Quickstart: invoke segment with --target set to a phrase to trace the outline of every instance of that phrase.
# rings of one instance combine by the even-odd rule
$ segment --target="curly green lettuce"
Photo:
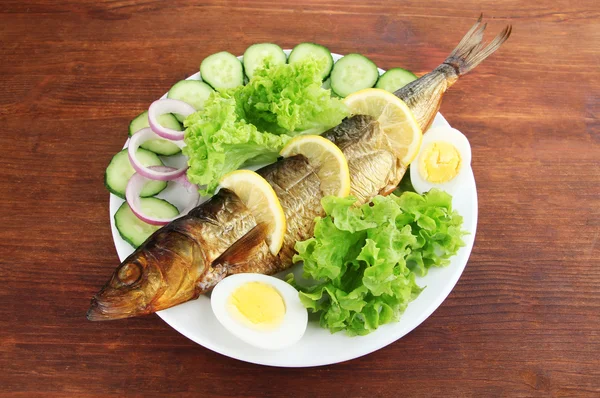
[[[242,106],[249,122],[266,131],[280,134],[289,132],[319,134],[334,126],[338,125],[349,113],[348,109],[340,99],[331,97],[331,91],[322,88],[320,61],[310,58],[301,62],[273,67],[267,65],[265,69],[258,70],[246,86],[237,91],[238,101]]]
[[[300,298],[304,306],[313,312],[320,312],[320,324],[334,333],[343,330],[349,335],[365,335],[375,330],[381,325],[399,320],[407,305],[418,296],[423,289],[416,284],[415,275],[424,276],[429,268],[449,265],[449,260],[463,245],[462,217],[451,206],[451,196],[442,191],[434,189],[422,196],[413,192],[405,192],[399,196],[375,197],[371,203],[356,207],[354,197],[341,198],[330,196],[323,198],[322,203],[326,216],[316,220],[313,238],[296,243],[294,261],[304,261],[303,276],[310,281],[310,286],[301,285],[291,274],[288,279],[300,292]]]
[[[274,161],[280,150],[291,137],[300,134],[319,134],[338,124],[349,114],[346,106],[339,99],[331,97],[330,91],[322,88],[318,61],[308,58],[305,62],[274,66],[269,65],[257,71],[247,85],[224,91],[212,93],[204,105],[204,109],[189,116],[184,123],[186,127],[184,153],[188,158],[188,177],[190,181],[203,187],[202,194],[213,194],[222,176],[251,162],[256,163]]]

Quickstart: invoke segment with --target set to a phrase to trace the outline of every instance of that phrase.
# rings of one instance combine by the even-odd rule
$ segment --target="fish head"
[[[152,312],[152,303],[159,294],[161,287],[161,273],[155,261],[150,261],[145,252],[135,252],[124,261],[114,272],[111,278],[105,285],[92,299],[90,308],[87,314],[88,319],[94,321],[127,318]]]
[[[201,230],[202,224],[207,221],[198,217],[184,216],[156,231],[140,246],[119,265],[103,288],[93,298],[86,318],[95,321],[119,319],[148,314],[165,309],[198,297],[200,292],[196,282],[208,270],[210,262],[207,260],[205,251],[200,243],[195,237],[202,235]]]
[[[197,297],[199,293],[196,283],[199,276],[204,274],[207,269],[204,252],[187,233],[181,233],[189,219],[185,217],[157,231],[141,246],[122,262],[102,289],[93,298],[86,318],[95,321],[127,318],[147,314],[165,309]]]

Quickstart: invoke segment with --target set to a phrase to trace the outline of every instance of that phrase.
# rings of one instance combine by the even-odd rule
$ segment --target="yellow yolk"
[[[461,163],[461,157],[459,152],[455,146],[447,142],[439,141],[430,144],[422,152],[419,163],[420,173],[423,179],[432,183],[444,183],[453,179],[458,173]]]
[[[230,310],[238,320],[247,325],[256,329],[272,329],[278,326],[283,320],[286,310],[285,304],[282,297],[276,289],[267,284],[259,282],[248,282],[236,289],[229,297],[229,306]]]

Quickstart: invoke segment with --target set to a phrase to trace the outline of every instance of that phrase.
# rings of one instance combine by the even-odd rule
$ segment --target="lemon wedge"
[[[323,137],[316,135],[305,135],[298,136],[289,141],[280,153],[281,156],[286,157],[294,156],[299,154],[305,156],[311,166],[318,170],[317,174],[321,182],[320,189],[324,195],[335,195],[340,197],[344,197],[350,195],[350,175],[347,160],[343,153],[334,143]]]
[[[351,113],[355,115],[368,115],[373,117],[379,122],[399,160],[404,166],[408,166],[414,159],[418,153],[421,144],[422,136],[422,132],[414,116],[406,104],[402,100],[386,90],[380,89],[364,89],[351,94],[344,99],[344,103],[349,107]]]
[[[229,173],[223,176],[220,182],[221,187],[226,188],[234,192],[243,202],[255,218],[257,223],[265,222],[268,227],[268,233],[266,241],[272,254],[276,255],[282,247],[286,230],[286,218],[283,209],[275,192],[271,186],[265,179],[255,172],[248,170],[238,170]]]

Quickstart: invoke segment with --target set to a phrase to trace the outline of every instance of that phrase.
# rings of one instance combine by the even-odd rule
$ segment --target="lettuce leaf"
[[[446,266],[451,258],[463,244],[462,217],[451,206],[451,195],[435,189],[423,195],[405,191],[401,196],[375,197],[371,203],[356,207],[354,197],[340,198],[331,196],[323,198],[322,203],[326,216],[317,219],[313,238],[297,243],[295,261],[304,261],[303,276],[313,282],[309,287],[299,285],[291,274],[287,280],[299,290],[301,302],[311,311],[320,313],[320,324],[334,333],[343,330],[349,335],[365,335],[377,329],[380,325],[397,321],[409,303],[417,297],[422,290],[416,283],[416,275],[425,275],[431,266]]]
[[[182,152],[187,156],[189,168],[187,172],[188,180],[200,186],[205,186],[201,193],[205,195],[212,194],[218,185],[220,178],[225,174],[239,168],[250,160],[259,157],[265,162],[276,160],[279,151],[291,137],[285,134],[277,135],[260,131],[253,125],[246,122],[240,115],[237,103],[231,92],[213,94],[206,100],[204,110],[191,115],[184,121],[187,126],[184,139],[186,144]]]
[[[223,175],[250,163],[267,163],[275,160],[280,150],[292,136],[308,133],[319,134],[340,123],[344,117],[348,116],[348,109],[338,98],[332,98],[329,90],[322,89],[317,60],[307,59],[306,61],[289,65],[267,66],[263,69],[257,71],[247,85],[228,90],[212,93],[204,105],[204,109],[189,116],[185,121],[185,145],[183,152],[188,158],[188,177],[190,181],[205,188],[200,191],[205,195],[213,193]]]
[[[315,134],[319,134],[340,123],[344,117],[348,116],[348,110],[341,100],[331,97],[331,92],[322,88],[320,73],[321,68],[318,60],[310,58],[301,62],[273,67],[267,64],[266,68],[258,70],[248,84],[236,92],[238,101],[241,105],[249,122],[258,126],[265,131],[277,133],[301,132]]]

